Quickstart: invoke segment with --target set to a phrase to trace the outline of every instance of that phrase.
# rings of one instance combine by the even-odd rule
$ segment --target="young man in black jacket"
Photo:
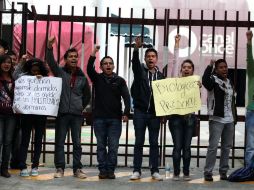
[[[100,47],[96,46],[91,55],[88,62],[87,68],[87,72],[90,78],[93,83],[95,91],[94,107],[93,112],[93,120],[94,129],[97,140],[97,159],[99,164],[98,167],[100,172],[98,177],[101,179],[109,178],[107,179],[115,179],[115,175],[114,173],[117,162],[118,147],[122,129],[122,125],[121,120],[127,123],[130,110],[130,97],[128,89],[125,80],[113,72],[114,68],[114,64],[113,59],[109,56],[104,57],[100,62],[100,68],[102,71],[102,73],[97,73],[94,67],[95,57],[96,52],[98,52]],[[123,98],[125,107],[123,114],[122,109],[121,98]],[[106,148],[108,144],[108,153]]]
[[[140,38],[136,38],[135,42],[136,42],[133,53],[132,63],[132,67],[134,75],[134,80],[131,89],[131,94],[133,99],[134,109],[134,115],[133,120],[135,132],[134,160],[134,170],[132,175],[130,179],[135,180],[140,179],[143,153],[143,148],[144,144],[146,127],[148,127],[149,133],[150,154],[149,152],[151,173],[153,179],[161,181],[162,177],[159,175],[158,162],[159,155],[158,140],[159,133],[160,127],[160,118],[156,116],[155,112],[154,99],[152,91],[152,81],[159,80],[164,78],[161,72],[157,68],[156,66],[158,59],[157,51],[152,48],[146,50],[145,55],[145,64],[141,64],[139,58],[139,52],[138,48],[141,47],[141,42]]]

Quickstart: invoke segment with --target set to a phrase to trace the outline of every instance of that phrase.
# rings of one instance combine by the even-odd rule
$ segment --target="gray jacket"
[[[75,83],[73,87],[70,86],[71,78],[72,78],[71,74],[66,67],[59,67],[54,58],[53,53],[53,49],[47,49],[47,62],[49,66],[55,77],[59,77],[62,78],[62,90],[59,108],[58,114],[67,114],[82,115],[82,112],[85,108],[89,102],[91,97],[90,87],[89,86],[88,81],[84,74],[80,68],[77,68],[76,74],[76,78]]]

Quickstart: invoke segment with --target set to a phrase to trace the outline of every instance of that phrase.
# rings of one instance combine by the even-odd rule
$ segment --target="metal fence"
[[[188,43],[188,47],[192,47],[191,29],[198,26],[200,33],[199,47],[203,48],[203,35],[204,27],[210,27],[212,31],[212,49],[215,45],[215,34],[216,26],[223,30],[224,35],[223,52],[223,58],[227,57],[226,49],[227,43],[226,36],[228,28],[234,28],[235,32],[235,41],[234,64],[233,80],[235,85],[240,81],[237,74],[238,62],[238,42],[241,40],[238,36],[239,29],[247,30],[254,26],[254,22],[250,20],[250,12],[247,13],[247,20],[239,20],[239,11],[235,12],[235,19],[228,21],[228,12],[224,11],[224,19],[219,20],[215,19],[216,11],[212,11],[212,19],[204,19],[205,11],[201,9],[199,19],[192,19],[192,10],[188,10],[188,18],[181,18],[181,10],[177,10],[177,18],[171,18],[170,14],[173,10],[165,9],[162,16],[158,16],[156,8],[153,11],[153,15],[149,14],[150,18],[146,18],[146,10],[142,9],[141,17],[134,17],[134,9],[131,9],[128,17],[121,17],[122,9],[119,7],[117,16],[110,14],[110,9],[106,8],[106,16],[98,16],[98,8],[94,7],[94,16],[87,16],[87,7],[83,7],[83,15],[78,16],[74,15],[74,7],[71,7],[71,15],[63,15],[61,5],[59,8],[59,15],[51,15],[51,7],[49,6],[46,14],[37,14],[34,6],[29,9],[27,3],[20,3],[18,6],[22,8],[20,11],[16,10],[13,2],[11,10],[3,10],[0,14],[0,36],[5,38],[7,34],[10,44],[10,48],[13,49],[13,36],[16,24],[20,22],[22,26],[21,31],[20,55],[25,54],[27,50],[27,43],[32,43],[27,41],[27,28],[28,22],[34,22],[33,51],[33,56],[36,56],[37,32],[38,32],[36,23],[39,21],[46,21],[45,39],[45,43],[48,37],[50,22],[54,21],[58,22],[58,42],[57,61],[59,62],[61,58],[60,51],[60,45],[65,39],[61,39],[62,22],[69,22],[71,25],[69,34],[70,36],[70,46],[73,41],[73,23],[79,23],[83,26],[81,38],[82,44],[86,45],[84,43],[86,32],[86,26],[91,26],[93,30],[93,42],[95,45],[99,37],[98,33],[104,34],[105,44],[105,51],[101,54],[108,55],[110,46],[110,36],[116,36],[116,73],[119,73],[121,58],[121,47],[125,46],[125,58],[124,63],[126,68],[130,68],[131,62],[131,57],[134,38],[139,35],[144,43],[144,48],[157,45],[159,39],[156,31],[162,31],[162,45],[168,47],[171,42],[168,40],[170,27],[175,27],[180,33],[180,27],[185,25],[189,30]],[[165,124],[161,126],[159,141],[160,159],[160,165],[164,167],[166,158],[172,156],[171,152],[173,145],[168,143],[167,136],[167,127]],[[133,158],[133,153],[132,149],[134,146],[133,142],[129,142],[130,130],[130,126],[128,122],[123,133],[125,137],[124,143],[120,143],[120,147],[123,151],[119,152],[118,156],[124,159],[123,166],[129,166],[129,158]],[[96,162],[96,144],[92,125],[87,127],[90,131],[90,136],[87,143],[82,143],[83,150],[83,155],[89,156],[89,160],[88,165],[94,165]],[[200,134],[191,149],[196,152],[192,157],[196,159],[197,167],[199,167],[200,159],[206,156],[200,153],[201,150],[205,150],[207,146],[200,143]],[[244,150],[244,146],[239,146],[235,144],[235,137],[231,155],[232,163],[232,167],[234,167],[235,159],[242,159],[245,154],[237,155],[235,154],[237,150]],[[44,136],[42,156],[44,162],[46,162],[46,154],[54,154],[54,151],[46,148],[50,146],[54,146],[54,142],[47,142]],[[72,152],[71,145],[70,133],[67,134],[66,149],[67,163],[69,163]],[[9,22],[8,27],[2,22],[3,16],[9,15]],[[207,121],[209,116],[199,113],[200,121]],[[164,75],[167,76],[168,70],[168,66],[164,66],[163,71]],[[104,31],[98,31],[98,25],[104,25]],[[245,116],[238,116],[238,121],[244,122]],[[126,37],[124,45],[121,42],[121,35]],[[151,29],[151,33],[147,34],[147,27]],[[52,123],[54,119],[48,119],[48,124]],[[20,21],[15,21],[16,17],[20,18]],[[31,152],[33,152],[33,146],[31,146]],[[144,154],[144,157],[148,157],[148,154]],[[149,145],[144,145],[144,147],[149,147]]]

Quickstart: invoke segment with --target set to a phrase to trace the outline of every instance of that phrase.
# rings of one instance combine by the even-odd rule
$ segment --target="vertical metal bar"
[[[130,32],[129,39],[130,43],[129,52],[129,69],[131,66],[131,58],[132,50],[131,52],[132,48],[131,50],[132,46],[132,29],[133,25],[132,21],[133,17],[133,8],[131,8],[130,19]]]
[[[166,154],[166,144],[167,146],[166,131],[167,127],[166,124],[163,124],[162,126],[161,133],[160,146],[161,144],[160,153],[161,156],[159,157],[162,158],[162,165],[165,166]],[[165,37],[166,35],[165,42],[165,46],[169,47],[168,46],[168,40],[169,32],[169,28],[170,22],[169,24],[170,15],[170,11],[171,10],[167,9],[166,16],[166,32]],[[168,65],[166,65],[163,70],[165,78],[167,75]],[[166,53],[168,53],[167,51]]]
[[[93,145],[94,131],[93,129],[94,127],[92,122],[91,126],[91,130],[90,145],[90,166],[94,165],[93,164]],[[97,14],[98,10],[96,6],[95,8],[95,16],[94,31],[94,44],[96,44],[96,39],[97,41],[96,37],[97,31]],[[94,104],[95,92],[94,86],[93,84],[92,91],[92,108],[94,108]]]
[[[0,37],[2,40],[2,28],[3,30],[2,23],[2,16],[3,12],[0,10]]]
[[[85,21],[86,17],[86,8],[84,5],[83,10],[83,20],[82,25],[83,23],[82,28],[82,44],[84,44],[85,38],[85,27],[86,19]]]
[[[71,25],[70,38],[70,45],[72,48],[73,38],[73,22],[74,10],[74,6],[72,6],[71,9]]]
[[[215,36],[215,10],[213,10],[213,20],[212,33],[212,58],[215,58],[213,57],[214,55],[214,50]]]
[[[59,11],[59,17],[60,15],[59,21],[58,36],[58,42],[57,57],[57,61],[59,65],[60,63],[60,49],[61,39],[61,35],[62,21],[62,7],[60,4]]]
[[[121,8],[119,8],[118,19],[118,28],[117,43],[117,53],[116,68],[116,72],[118,76],[119,70],[119,56],[120,42],[120,37],[121,33],[120,35],[121,30],[120,32],[121,27],[120,29],[121,25],[120,23],[121,17]]]
[[[157,9],[154,9],[154,22],[155,20],[153,27],[153,48],[155,45],[156,31],[156,27],[157,13]]]
[[[223,59],[226,59],[226,40],[227,28],[226,24],[227,18],[227,11],[225,11],[224,20],[225,23],[224,28],[224,46]]]
[[[45,40],[47,43],[49,35],[49,31],[50,17],[50,5],[48,5],[47,14],[47,18],[46,29],[46,33]],[[45,48],[44,61],[46,61],[46,57],[47,45],[45,45]]]
[[[202,51],[203,43],[203,18],[204,12],[205,11],[201,10],[201,19],[200,34],[200,42],[201,56],[202,56],[202,53],[203,49]],[[200,131],[197,138],[197,165],[195,166],[199,167],[200,159]],[[200,120],[197,121],[199,125],[200,127]],[[199,110],[198,115],[200,115],[200,111]],[[202,59],[202,57],[200,58]]]
[[[189,50],[188,53],[188,57],[190,57],[191,43],[191,25],[192,21],[191,23],[192,19],[192,10],[189,10],[189,39],[188,44],[189,48],[188,46]]]
[[[178,9],[177,20],[177,33],[178,35],[180,31],[178,30],[180,30],[179,27],[180,23],[179,25],[180,17],[180,9]]]
[[[236,88],[237,84],[237,67],[238,59],[237,61],[238,57],[238,33],[239,33],[238,29],[238,25],[237,23],[236,26],[236,33],[235,48],[235,62],[234,77],[234,85]],[[235,129],[234,131],[233,143],[232,154],[232,168],[234,168],[235,162],[234,164],[235,148]],[[236,14],[236,21],[238,24],[239,19],[239,11],[237,11]],[[235,128],[235,126],[233,127]]]
[[[27,32],[27,22],[28,4],[26,3],[17,3],[22,5],[22,33],[21,40],[20,51],[20,55],[22,55],[26,54],[26,48]]]
[[[33,45],[33,57],[36,57],[36,40],[37,26],[37,19],[35,14],[34,19],[34,33],[33,40],[34,38]]]
[[[14,2],[12,2],[11,15],[11,30],[10,37],[11,41],[9,45],[10,45],[10,50],[14,49],[13,48],[13,35],[14,21],[14,15],[15,9],[13,8],[15,8],[14,4],[15,6]]]
[[[107,19],[106,26],[106,32],[105,47],[105,56],[107,56],[108,52],[108,32],[109,28],[108,30],[109,26],[109,19],[108,21],[109,17],[109,7],[107,7],[107,11],[106,15]]]

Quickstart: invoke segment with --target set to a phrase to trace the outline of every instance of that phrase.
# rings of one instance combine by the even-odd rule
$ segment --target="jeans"
[[[149,135],[149,142],[150,146],[149,155],[149,164],[152,175],[155,172],[159,172],[158,166],[159,160],[159,154],[158,139],[160,127],[160,118],[155,116],[154,114],[146,113],[141,111],[135,108],[134,113],[133,120],[135,132],[135,138],[134,155],[134,159],[133,163],[134,167],[134,171],[132,172],[137,172],[141,173],[142,160],[143,154],[143,149],[145,138],[146,127],[148,127]]]
[[[251,165],[249,164],[254,164],[254,111],[252,110],[247,110],[246,115],[245,123],[246,127],[246,136],[247,134],[246,141],[246,147],[245,158],[245,162],[246,166]]]
[[[20,159],[19,160],[20,150],[21,140],[22,136],[20,122],[20,115],[17,115],[16,118],[16,125],[14,133],[12,145],[11,158],[10,164],[11,168],[17,168],[19,167]]]
[[[6,169],[8,169],[9,162],[12,145],[13,136],[15,128],[15,121],[16,123],[15,116],[13,115],[6,115],[0,114],[0,147],[2,147],[2,159],[1,168],[5,170]]]
[[[99,118],[94,120],[94,130],[97,140],[97,160],[99,165],[98,166],[100,172],[114,172],[117,164],[117,158],[119,142],[122,130],[122,124],[120,119],[99,119]],[[108,153],[106,147],[108,144]]]
[[[204,175],[211,174],[212,176],[212,172],[216,161],[217,150],[219,142],[220,138],[221,140],[221,151],[220,158],[219,173],[222,174],[226,174],[229,168],[229,167],[228,163],[230,150],[232,146],[233,141],[234,127],[234,123],[228,123],[226,124],[211,120],[210,122],[209,120],[209,144],[206,157],[206,163],[204,169]]]
[[[32,168],[37,168],[39,165],[39,161],[41,153],[42,145],[42,141],[45,131],[46,121],[47,117],[42,115],[41,115],[22,114],[24,115],[21,115],[21,129],[22,133],[20,149],[20,170],[25,169],[27,168],[26,163],[28,150],[32,129],[33,127],[35,131],[34,142],[34,153],[32,159]]]
[[[73,144],[73,172],[75,173],[77,169],[81,169],[83,166],[81,162],[82,149],[81,146],[81,137],[80,139],[81,132],[81,128],[83,121],[83,116],[79,115],[67,114],[61,114],[57,117],[56,121],[55,138],[55,155],[54,159],[55,165],[56,168],[60,168],[65,169],[65,155],[64,148],[66,136],[69,129],[70,127],[71,131],[71,135]]]
[[[191,143],[193,131],[196,123],[195,122],[195,116],[193,115],[188,115],[184,116],[180,115],[173,115],[169,117],[169,127],[172,137],[174,145],[173,152],[173,157],[174,175],[178,176],[180,173],[181,153],[182,151],[183,167],[183,171],[184,175],[189,175],[189,171],[191,156]]]

